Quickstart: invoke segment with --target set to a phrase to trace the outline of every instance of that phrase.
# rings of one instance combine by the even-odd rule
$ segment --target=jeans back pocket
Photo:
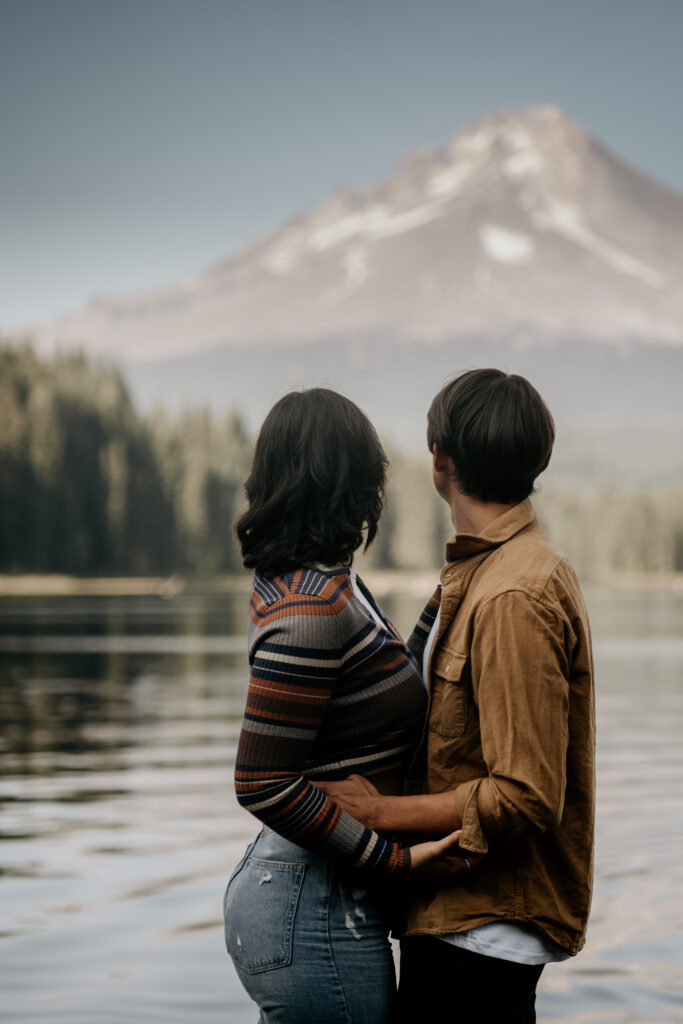
[[[225,939],[228,952],[239,969],[251,974],[286,966],[290,963],[292,954],[292,938],[296,911],[306,867],[304,863],[290,863],[254,858],[250,856],[229,883],[225,900]]]

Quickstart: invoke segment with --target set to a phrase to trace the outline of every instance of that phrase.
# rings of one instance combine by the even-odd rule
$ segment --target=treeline
[[[618,576],[683,572],[683,488],[647,491],[622,491],[612,486],[571,486],[554,481],[541,484],[532,499],[539,521],[557,546],[567,555],[583,582],[603,581]],[[383,564],[416,570],[443,563],[445,541],[454,533],[445,504],[435,496],[428,456],[421,462],[396,455],[392,458],[392,474],[389,491],[390,534],[384,540]]]
[[[556,544],[567,554],[581,579],[585,581],[600,581],[616,575],[663,574],[683,572],[683,488],[654,490],[650,492],[622,491],[610,485],[583,489],[569,488],[556,484],[542,488],[534,502],[541,522]]]
[[[160,409],[145,417],[137,414],[120,373],[113,366],[91,362],[77,353],[40,359],[29,345],[0,344],[0,572],[61,572],[77,574],[149,574],[179,572],[217,573],[236,569],[240,563],[230,534],[249,443],[237,414],[219,420],[206,409],[192,409],[172,417]]]
[[[160,408],[144,416],[136,411],[118,369],[74,354],[39,357],[29,345],[0,344],[0,572],[140,575],[181,573],[207,575],[236,571],[242,566],[231,527],[243,501],[242,487],[249,463],[251,441],[237,412],[220,418],[206,408],[191,408],[173,415]],[[646,493],[554,486],[543,487],[535,501],[541,522],[572,561],[583,581],[597,580],[616,573],[683,572],[683,489]],[[376,542],[361,563],[376,567],[426,571],[442,565],[446,538],[453,532],[446,507],[433,490],[428,453],[421,460],[392,451],[386,507]]]

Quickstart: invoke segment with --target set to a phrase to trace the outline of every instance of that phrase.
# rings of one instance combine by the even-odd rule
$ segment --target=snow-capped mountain
[[[479,121],[444,148],[411,155],[388,180],[363,192],[343,191],[217,266],[155,293],[94,301],[84,311],[38,327],[32,332],[41,346],[74,341],[89,351],[113,353],[128,362],[151,362],[225,348],[237,353],[263,346],[271,349],[359,338],[431,343],[484,339],[530,345],[561,339],[683,345],[683,198],[625,164],[555,107],[539,107],[501,113]]]

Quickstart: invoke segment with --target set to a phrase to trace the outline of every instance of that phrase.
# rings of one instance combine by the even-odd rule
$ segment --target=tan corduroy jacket
[[[462,848],[486,855],[479,865],[452,885],[423,893],[411,906],[402,935],[460,932],[497,919],[530,924],[573,955],[583,946],[591,899],[594,808],[594,753],[595,739],[593,670],[589,624],[575,572],[539,528],[530,500],[525,500],[494,521],[480,536],[457,535],[447,546],[447,563],[441,574],[440,623],[429,661],[429,710],[423,738],[408,779],[407,793],[451,791],[463,823]],[[425,632],[418,628],[411,639],[413,648],[424,646]]]

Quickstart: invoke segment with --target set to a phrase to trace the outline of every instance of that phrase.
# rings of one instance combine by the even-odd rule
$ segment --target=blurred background
[[[253,825],[233,801],[232,766],[247,680],[245,645],[248,584],[231,534],[255,433],[269,405],[291,387],[319,385],[340,389],[368,412],[391,456],[391,477],[380,535],[359,568],[400,628],[407,633],[433,587],[451,524],[432,488],[425,438],[426,409],[445,380],[473,366],[495,366],[527,376],[547,401],[558,424],[555,454],[534,501],[541,521],[578,569],[593,619],[598,677],[600,783],[595,907],[587,948],[576,960],[544,972],[538,1019],[577,1021],[683,1021],[683,898],[681,894],[683,667],[683,140],[681,131],[683,7],[678,0],[585,2],[310,2],[241,4],[233,0],[0,0],[0,811],[0,889],[5,907],[0,972],[8,1021],[254,1020],[221,947],[220,891]]]

